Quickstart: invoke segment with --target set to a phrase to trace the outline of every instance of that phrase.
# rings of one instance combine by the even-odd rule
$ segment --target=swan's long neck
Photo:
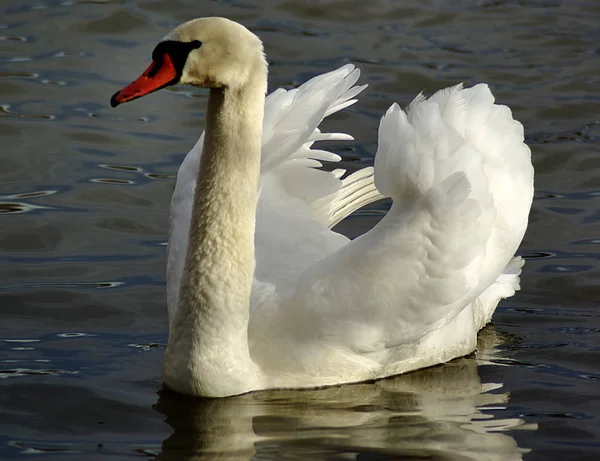
[[[264,102],[266,87],[266,72],[257,71],[248,85],[241,90],[223,89],[211,89],[208,103],[206,132],[194,199],[185,265],[180,291],[180,301],[171,329],[163,367],[163,379],[168,387],[186,394],[210,396],[230,395],[256,389],[260,372],[250,357],[248,339],[249,304],[255,264],[254,238]]]

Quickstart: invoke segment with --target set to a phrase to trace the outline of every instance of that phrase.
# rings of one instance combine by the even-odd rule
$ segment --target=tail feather
[[[521,257],[513,257],[510,261],[503,272],[493,284],[489,287],[475,300],[473,309],[477,330],[483,328],[491,319],[500,300],[506,298],[513,296],[515,292],[520,290],[520,276],[525,260]]]

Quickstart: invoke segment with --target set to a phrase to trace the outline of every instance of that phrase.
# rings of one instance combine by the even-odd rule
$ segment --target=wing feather
[[[533,191],[529,148],[523,143],[521,126],[504,106],[495,105],[489,88],[482,84],[464,91],[460,85],[437,93],[428,100],[419,95],[405,112],[395,103],[382,119],[379,132],[379,145],[375,163],[375,184],[383,195],[393,197],[393,206],[384,219],[370,231],[309,268],[301,275],[293,305],[307,306],[303,319],[295,322],[316,326],[309,334],[322,338],[334,347],[344,347],[362,353],[411,344],[455,317],[472,303],[503,274],[524,234]],[[514,288],[519,278],[509,273],[507,286]],[[495,290],[506,294],[511,290]],[[483,316],[489,319],[491,311]]]

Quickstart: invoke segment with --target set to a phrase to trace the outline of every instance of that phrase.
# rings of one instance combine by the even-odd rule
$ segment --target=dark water
[[[393,460],[600,460],[600,142],[600,4],[597,0],[475,1],[311,0],[307,1],[81,0],[4,0],[0,7],[0,181],[0,458],[52,460],[154,458],[164,460],[204,459]],[[393,100],[405,105],[421,90],[428,92],[459,82],[489,82],[501,102],[511,106],[516,117],[524,123],[536,170],[536,198],[521,253],[527,257],[521,293],[500,305],[491,326],[482,332],[477,355],[380,383],[302,392],[266,392],[218,401],[191,400],[157,392],[167,325],[164,278],[168,209],[177,166],[202,130],[205,93],[181,86],[114,110],[108,106],[109,96],[145,69],[155,42],[180,21],[217,14],[241,21],[262,36],[271,62],[271,88],[294,85],[350,61],[363,68],[362,82],[370,85],[357,106],[329,122],[327,127],[352,133],[357,140],[338,150],[349,168],[372,164],[378,118]],[[370,226],[386,208],[377,206],[343,223],[344,231],[354,236]]]

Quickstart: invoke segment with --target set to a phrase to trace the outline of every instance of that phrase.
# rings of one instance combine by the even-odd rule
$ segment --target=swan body
[[[475,348],[477,331],[490,321],[499,300],[515,294],[523,261],[514,255],[526,229],[533,193],[533,168],[521,125],[506,106],[496,105],[487,85],[464,89],[460,85],[439,91],[427,99],[420,95],[404,110],[394,103],[381,120],[375,165],[343,178],[344,170],[318,170],[321,161],[340,161],[340,156],[313,147],[317,141],[353,139],[345,134],[320,132],[319,125],[324,118],[352,104],[365,86],[356,86],[360,71],[350,64],[316,77],[294,90],[277,90],[266,97],[267,66],[260,40],[243,26],[222,18],[204,18],[181,24],[156,46],[151,67],[137,80],[113,96],[113,106],[171,84],[186,83],[210,88],[205,132],[181,164],[172,200],[167,269],[167,286],[170,333],[163,364],[164,385],[184,394],[220,397],[271,388],[304,388],[371,380],[434,365],[471,353]],[[385,197],[394,200],[390,211],[373,229],[352,241],[330,229],[361,206]]]

